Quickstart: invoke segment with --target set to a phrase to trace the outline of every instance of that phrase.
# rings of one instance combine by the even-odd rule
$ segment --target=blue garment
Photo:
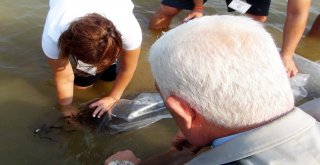
[[[246,134],[246,133],[250,131],[244,131],[246,132],[242,132],[235,134],[219,138],[212,141],[212,147],[214,148],[219,146],[229,141],[230,141],[235,138],[242,135]]]
[[[164,6],[168,6],[179,9],[192,10],[194,8],[194,4],[192,0],[162,0],[161,4],[166,5]],[[204,4],[206,1],[208,0],[204,0]]]

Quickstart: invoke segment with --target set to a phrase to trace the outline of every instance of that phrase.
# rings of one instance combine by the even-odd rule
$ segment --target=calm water
[[[150,126],[136,131],[132,131],[112,136],[101,134],[88,130],[69,132],[67,127],[64,131],[54,130],[46,135],[50,138],[41,137],[33,133],[34,129],[41,127],[44,123],[49,124],[67,125],[61,121],[56,121],[55,118],[59,113],[55,100],[55,95],[51,72],[40,47],[42,30],[48,8],[48,2],[37,0],[0,0],[0,74],[1,78],[0,85],[0,110],[0,164],[7,164],[101,164],[107,156],[116,151],[126,149],[133,149],[139,157],[144,158],[166,150],[170,145],[170,141],[176,129],[172,120],[166,119]],[[133,80],[127,89],[127,94],[155,91],[147,60],[149,47],[159,35],[147,30],[148,21],[159,4],[160,0],[132,0],[135,4],[135,13],[142,27],[144,40],[139,66]],[[285,17],[286,1],[282,0],[274,0],[271,7],[269,19],[265,26],[272,33],[278,45],[280,45],[282,36],[282,28]],[[320,48],[318,40],[303,38],[296,52],[312,60],[320,60]],[[110,89],[110,84],[99,83],[93,88],[87,91],[76,92],[75,105],[100,96]],[[206,14],[227,14],[224,1],[213,0],[207,3]],[[313,1],[306,31],[307,33],[316,16],[320,11],[320,1]],[[177,26],[187,12],[182,12],[174,21],[172,26]]]

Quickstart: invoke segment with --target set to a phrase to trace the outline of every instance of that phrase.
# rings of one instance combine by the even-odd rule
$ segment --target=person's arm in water
[[[290,77],[294,76],[297,74],[298,70],[293,59],[294,52],[303,34],[308,16],[309,9],[311,1],[312,0],[288,0],[287,13],[287,15],[284,27],[283,34],[283,41],[282,45],[281,52],[280,52],[283,63],[287,72],[289,78]]]
[[[74,80],[74,76],[73,72],[72,67],[68,59],[48,59],[48,62],[52,70],[54,79],[56,86],[57,96],[59,104],[63,106],[71,104],[73,99]]]
[[[183,22],[186,22],[190,20],[195,18],[202,17],[203,15],[203,2],[204,4],[203,0],[193,0],[194,6],[193,10],[184,18]]]
[[[125,51],[123,55],[120,56],[120,68],[110,93],[106,96],[91,104],[90,103],[90,108],[96,108],[93,114],[94,118],[95,116],[99,117],[104,113],[110,111],[112,107],[121,97],[125,89],[131,80],[133,76],[136,69],[140,52],[140,47],[134,50],[126,51]]]

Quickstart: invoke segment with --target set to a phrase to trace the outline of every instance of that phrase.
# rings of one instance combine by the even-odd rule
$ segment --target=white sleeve
[[[59,34],[55,31],[59,28],[53,28],[56,26],[52,25],[52,18],[56,18],[52,16],[55,14],[53,13],[52,13],[51,9],[50,9],[47,16],[42,36],[42,47],[44,54],[48,57],[52,59],[58,59],[59,54],[58,43],[57,39]],[[56,35],[54,35],[50,34],[52,33]],[[55,39],[52,37],[56,37]]]
[[[58,59],[59,55],[59,51],[58,47],[57,42],[56,42],[50,37],[46,31],[45,29],[42,36],[42,47],[44,54],[48,57],[52,59]]]
[[[119,27],[123,29],[118,29],[122,35],[123,49],[126,50],[133,50],[141,46],[142,38],[142,34],[140,26],[137,20],[132,13],[132,18],[128,19],[125,19],[128,21],[123,24],[125,26]]]
[[[42,36],[42,47],[44,54],[48,57],[52,59],[58,59],[59,55],[58,40],[61,34],[61,29],[65,26],[61,26],[61,18],[63,18],[63,16],[65,9],[63,5],[63,0],[50,0],[50,8],[47,15]]]

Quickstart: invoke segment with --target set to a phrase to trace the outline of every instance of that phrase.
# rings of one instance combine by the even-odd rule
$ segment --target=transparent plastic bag
[[[307,82],[307,83],[304,88],[307,90],[309,99],[310,98],[315,98],[320,97],[320,67],[319,63],[314,62],[307,59],[298,55],[294,55],[294,60],[299,71],[299,73],[308,74],[310,75],[309,79]]]
[[[292,89],[295,100],[297,102],[306,97],[307,97],[308,93],[308,92],[304,87],[307,83],[310,76],[309,74],[304,74],[298,73],[297,75],[289,79],[290,84]]]
[[[164,118],[172,118],[169,112],[166,108],[162,100],[162,99],[158,93],[142,93],[132,100],[122,99],[119,100],[112,110],[111,118],[107,115],[104,116],[103,120],[99,126],[98,131],[100,132],[104,132],[109,134],[113,134],[125,131],[142,128],[158,121]]]
[[[143,93],[139,95],[134,99],[132,100],[123,99],[119,100],[115,106],[113,107],[112,114],[113,117],[117,117],[125,120],[129,122],[141,117],[142,116],[150,116],[150,114],[155,114],[155,113],[166,109],[163,103],[162,99],[158,93]]]

